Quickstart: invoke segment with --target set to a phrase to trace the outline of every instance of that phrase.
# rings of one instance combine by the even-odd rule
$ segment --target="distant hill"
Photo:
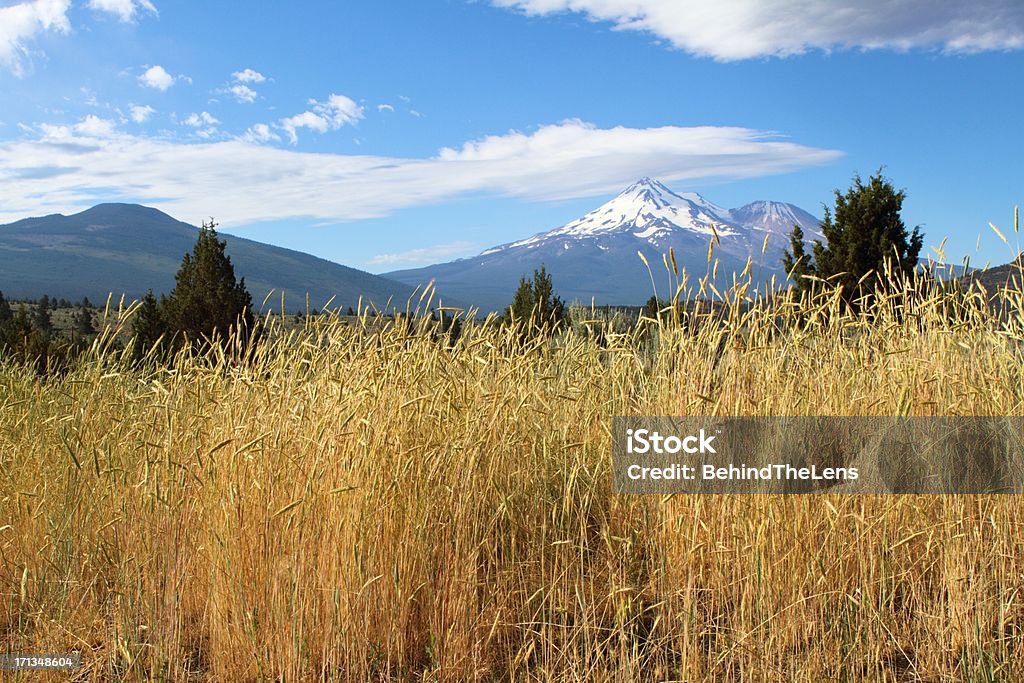
[[[1024,273],[1024,252],[1014,260],[1009,263],[981,270],[974,271],[965,277],[965,283],[970,284],[981,284],[989,294],[997,294],[1000,289],[1007,287],[1020,290],[1022,283],[1022,273]]]
[[[93,302],[104,302],[110,292],[136,299],[152,288],[157,294],[170,292],[183,255],[193,248],[198,229],[155,209],[138,205],[107,203],[70,216],[59,214],[27,219],[0,226],[0,291],[10,298],[37,298],[43,294],[76,301],[87,295]],[[221,234],[238,277],[244,277],[257,309],[271,290],[275,291],[266,306],[278,311],[283,290],[288,312],[304,310],[308,291],[311,306],[319,309],[333,296],[332,308],[355,306],[360,296],[382,307],[389,298],[403,309],[414,287],[306,254],[234,236]]]

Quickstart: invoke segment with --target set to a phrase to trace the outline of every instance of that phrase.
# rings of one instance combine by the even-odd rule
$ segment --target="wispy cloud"
[[[853,48],[906,50],[919,48],[961,53],[1024,48],[1024,4],[1017,0],[972,0],[968,2],[925,0],[490,0],[496,6],[514,8],[535,16],[574,11],[594,20],[611,22],[619,29],[647,31],[688,52],[724,61],[799,54],[811,49]]]
[[[130,118],[137,123],[142,123],[149,119],[150,117],[156,110],[152,107],[148,105],[132,105],[129,110]]]
[[[331,94],[326,102],[320,102],[316,100],[310,100],[311,109],[291,117],[284,118],[280,122],[280,126],[287,134],[292,144],[296,144],[298,140],[297,129],[306,128],[322,133],[331,130],[338,130],[342,125],[353,124],[364,117],[364,109],[351,99],[343,95]]]
[[[395,108],[391,105],[386,103],[377,105],[377,110],[380,112],[394,112]]]
[[[256,101],[258,94],[256,90],[249,85],[262,83],[268,80],[262,73],[250,68],[246,68],[232,73],[232,82],[228,85],[220,90],[219,92],[227,93],[233,96],[236,101],[243,103],[250,104]]]
[[[22,139],[0,143],[0,220],[80,208],[99,199],[93,188],[104,188],[105,200],[144,201],[190,221],[214,214],[227,225],[299,217],[338,222],[384,216],[401,208],[440,202],[473,192],[540,200],[554,200],[610,195],[645,174],[669,181],[692,183],[773,175],[830,162],[841,156],[837,151],[804,146],[762,131],[727,127],[600,128],[576,120],[545,126],[531,133],[508,132],[444,149],[430,159],[300,152],[240,139],[211,142],[184,142],[125,134],[87,118],[72,126],[32,126]],[[57,176],[29,182],[19,178],[15,171],[27,172],[34,168],[74,168]],[[272,133],[271,129],[252,127],[254,138]]]
[[[74,132],[83,136],[90,137],[105,138],[114,134],[115,130],[115,125],[113,121],[95,116],[90,114],[84,119],[73,127]]]
[[[134,21],[137,11],[141,9],[153,14],[158,14],[156,7],[148,0],[89,0],[88,6],[95,10],[101,11],[116,15],[123,22],[130,22]]]
[[[280,141],[280,136],[273,132],[268,124],[259,123],[250,127],[243,136],[243,139],[251,142],[264,143],[272,141]]]
[[[67,14],[71,0],[35,0],[30,2],[24,2],[0,8],[0,64],[9,69],[17,76],[23,76],[25,72],[25,59],[29,53],[27,43],[38,33],[49,31],[68,33],[71,29]]]
[[[235,82],[242,83],[261,83],[267,80],[265,76],[256,70],[249,68],[247,68],[240,71],[232,73],[232,77]]]
[[[165,91],[171,87],[179,77],[172,76],[165,68],[159,65],[155,65],[147,68],[138,78],[139,81],[143,86],[156,89],[161,91]]]
[[[183,124],[194,127],[210,126],[219,124],[219,120],[214,117],[206,111],[202,111],[201,113],[192,113],[182,121]]]
[[[368,265],[382,266],[431,264],[456,258],[473,255],[479,251],[481,245],[468,241],[457,241],[448,243],[413,249],[401,252],[380,254],[373,257],[368,261]]]
[[[220,132],[217,127],[220,121],[209,113],[205,111],[198,113],[192,113],[180,122],[185,125],[195,129],[194,134],[201,139],[207,140],[220,135]]]
[[[49,144],[67,144],[70,149],[83,149],[87,147],[101,145],[103,141],[109,139],[117,134],[117,127],[113,121],[90,114],[75,124],[69,125],[63,125],[41,124],[35,128],[28,126],[21,126],[24,131],[29,132],[38,131],[40,141]],[[53,166],[62,166],[59,162]]]
[[[257,92],[245,84],[238,83],[228,87],[228,92],[234,96],[237,101],[244,103],[254,103],[257,97]]]

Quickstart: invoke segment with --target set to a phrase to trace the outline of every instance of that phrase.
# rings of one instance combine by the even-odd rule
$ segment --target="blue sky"
[[[462,257],[563,224],[595,207],[641,176],[655,176],[677,191],[695,191],[728,208],[759,199],[788,200],[818,215],[834,191],[879,168],[907,193],[903,219],[924,229],[927,248],[946,241],[948,257],[1004,263],[1014,252],[988,226],[994,222],[1014,245],[1013,209],[1024,201],[1024,92],[1024,5],[1015,0],[956,3],[932,0],[429,0],[410,2],[208,3],[152,0],[0,1],[0,222],[53,212],[72,213],[102,201],[144,202],[194,224],[212,215],[226,232],[301,250],[376,273]]]

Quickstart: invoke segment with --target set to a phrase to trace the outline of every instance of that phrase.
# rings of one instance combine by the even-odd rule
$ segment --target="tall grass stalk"
[[[1024,305],[1010,294],[1011,315],[994,315],[980,292],[964,295],[910,283],[898,293],[880,291],[870,309],[852,313],[835,296],[751,300],[743,292],[673,323],[648,321],[601,335],[573,332],[523,343],[516,332],[489,322],[467,322],[457,340],[435,334],[425,315],[400,324],[362,310],[355,325],[333,317],[307,318],[302,329],[265,335],[254,350],[229,345],[200,355],[184,349],[171,362],[137,361],[102,334],[87,358],[63,376],[44,379],[9,363],[0,369],[0,643],[21,652],[84,650],[83,680],[527,680],[531,681],[734,680],[1013,680],[1023,676],[1024,506],[1017,496],[795,496],[621,497],[610,494],[610,419],[617,414],[754,415],[1020,414],[1024,408]],[[107,309],[108,326],[126,325],[125,313]]]

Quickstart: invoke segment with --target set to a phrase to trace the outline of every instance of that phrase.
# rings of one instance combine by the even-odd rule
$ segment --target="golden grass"
[[[570,331],[553,343],[516,344],[514,335],[491,324],[470,324],[454,347],[432,338],[429,327],[311,320],[303,331],[269,338],[246,364],[219,353],[178,356],[172,366],[134,367],[105,345],[123,319],[98,341],[90,358],[64,376],[41,380],[14,366],[0,368],[0,643],[20,652],[84,650],[85,668],[77,676],[97,680],[421,680],[626,681],[1015,680],[1024,676],[1024,506],[1018,496],[613,496],[610,479],[610,420],[615,414],[1020,414],[1024,405],[1022,306],[998,320],[977,299],[957,300],[951,320],[949,296],[913,294],[883,303],[872,318],[840,314],[835,300],[733,306],[723,321],[705,317],[684,328],[665,326],[596,338]]]

